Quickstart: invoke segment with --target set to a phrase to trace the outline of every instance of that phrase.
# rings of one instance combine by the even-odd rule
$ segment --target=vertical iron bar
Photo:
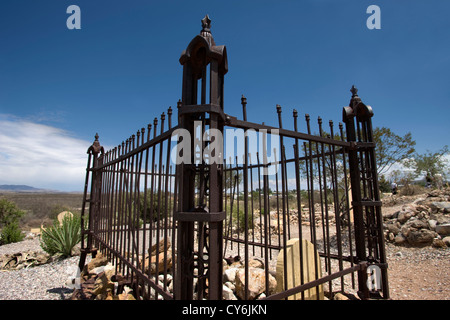
[[[295,144],[293,145],[294,149],[295,165],[295,172],[296,186],[298,215],[298,231],[300,243],[299,250],[300,261],[300,265],[303,269],[303,246],[302,223],[302,218],[301,195],[300,175],[299,152],[299,145],[297,137],[295,140]],[[298,115],[297,110],[294,109],[293,113],[294,121],[294,128],[295,132],[298,132],[298,126],[297,121]],[[300,274],[300,284],[303,285],[304,283],[304,274],[302,271]],[[301,293],[301,299],[304,300],[304,290]]]
[[[248,290],[247,290],[249,283],[249,268],[248,263],[249,259],[248,254],[248,240],[249,242],[248,235],[249,230],[248,219],[248,137],[245,133],[244,142],[244,161],[243,165],[244,191],[244,242],[245,240],[244,247],[245,257],[244,262],[245,286],[245,290],[244,299],[248,301]],[[247,102],[246,98],[242,94],[241,102],[243,110],[243,117],[244,121],[248,121],[247,120],[246,106]]]

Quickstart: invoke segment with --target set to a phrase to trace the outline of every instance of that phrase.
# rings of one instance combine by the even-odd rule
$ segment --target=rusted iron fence
[[[294,128],[290,130],[282,126],[282,107],[277,106],[278,126],[274,127],[247,121],[247,99],[242,97],[243,120],[224,113],[223,89],[224,77],[228,69],[226,47],[216,45],[210,31],[210,19],[206,16],[202,21],[202,31],[191,42],[180,58],[183,69],[183,98],[177,103],[178,123],[173,127],[172,108],[150,124],[113,149],[105,152],[96,138],[89,150],[82,217],[83,236],[80,268],[85,264],[86,255],[100,250],[115,265],[116,273],[122,275],[120,285],[127,284],[133,288],[138,299],[222,299],[223,259],[240,257],[245,275],[245,289],[241,299],[248,299],[250,260],[256,256],[264,262],[265,278],[264,299],[282,299],[294,296],[304,298],[305,290],[321,286],[329,293],[354,288],[363,299],[377,296],[389,298],[383,231],[371,121],[372,109],[364,104],[353,86],[350,104],[343,111],[343,123],[336,128],[331,120],[325,127],[320,117],[314,127],[309,116],[300,125],[297,110],[293,111]],[[278,280],[284,283],[283,290],[274,290],[267,279],[274,274],[278,256],[287,252],[288,241],[293,238],[310,241],[316,252],[314,278],[289,287],[286,262]],[[374,277],[381,280],[375,288],[368,284]],[[304,255],[300,252],[297,264],[304,267]],[[88,220],[86,230],[83,220]]]

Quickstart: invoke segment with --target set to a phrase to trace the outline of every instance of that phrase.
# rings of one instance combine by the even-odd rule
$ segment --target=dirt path
[[[389,244],[387,248],[388,273],[391,299],[396,300],[450,300],[450,249],[437,249],[432,247],[420,248],[409,248],[399,247]]]

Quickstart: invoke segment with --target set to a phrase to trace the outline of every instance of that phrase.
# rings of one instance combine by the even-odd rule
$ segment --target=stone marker
[[[279,253],[277,259],[276,275],[277,285],[277,293],[293,288],[302,284],[301,279],[301,275],[303,272],[303,284],[307,283],[322,277],[320,259],[318,253],[315,251],[312,243],[306,240],[300,241],[297,237],[288,241],[286,247],[287,269],[287,288],[285,288],[284,273],[284,248]],[[315,287],[304,291],[304,300],[317,300],[317,288]],[[301,291],[300,293],[288,297],[289,300],[298,300],[302,299]],[[323,285],[319,285],[319,299],[323,301],[324,297]],[[300,244],[302,247],[303,265],[300,264]],[[316,255],[318,264],[317,277],[316,276],[315,260],[314,255]]]

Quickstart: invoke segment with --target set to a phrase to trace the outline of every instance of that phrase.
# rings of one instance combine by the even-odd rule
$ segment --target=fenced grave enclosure
[[[89,149],[82,218],[82,250],[80,268],[85,264],[87,254],[102,252],[124,278],[123,282],[132,287],[137,299],[205,299],[222,300],[224,259],[233,260],[237,255],[243,264],[245,290],[239,299],[248,299],[250,272],[249,261],[255,257],[264,263],[265,282],[263,299],[305,298],[306,290],[322,287],[327,292],[345,291],[347,285],[356,290],[362,299],[377,297],[389,299],[387,271],[371,119],[373,115],[372,109],[364,104],[352,86],[349,106],[343,108],[343,124],[323,123],[320,117],[315,125],[308,115],[299,122],[297,110],[293,110],[294,129],[284,128],[282,122],[282,108],[277,105],[278,127],[249,122],[247,118],[247,99],[241,96],[242,120],[224,113],[224,77],[228,70],[226,46],[216,46],[210,31],[210,21],[207,15],[202,21],[202,30],[189,44],[179,60],[183,68],[182,99],[177,102],[177,122],[175,126],[172,108],[113,149],[105,152],[97,137]],[[279,253],[286,255],[287,242],[295,238],[309,241],[318,254],[314,255],[315,279],[307,281],[302,278],[299,285],[288,287],[287,271],[277,276],[276,264]],[[284,283],[283,290],[275,290],[269,283],[270,275]],[[298,260],[292,262],[304,267],[304,254],[299,251]]]

